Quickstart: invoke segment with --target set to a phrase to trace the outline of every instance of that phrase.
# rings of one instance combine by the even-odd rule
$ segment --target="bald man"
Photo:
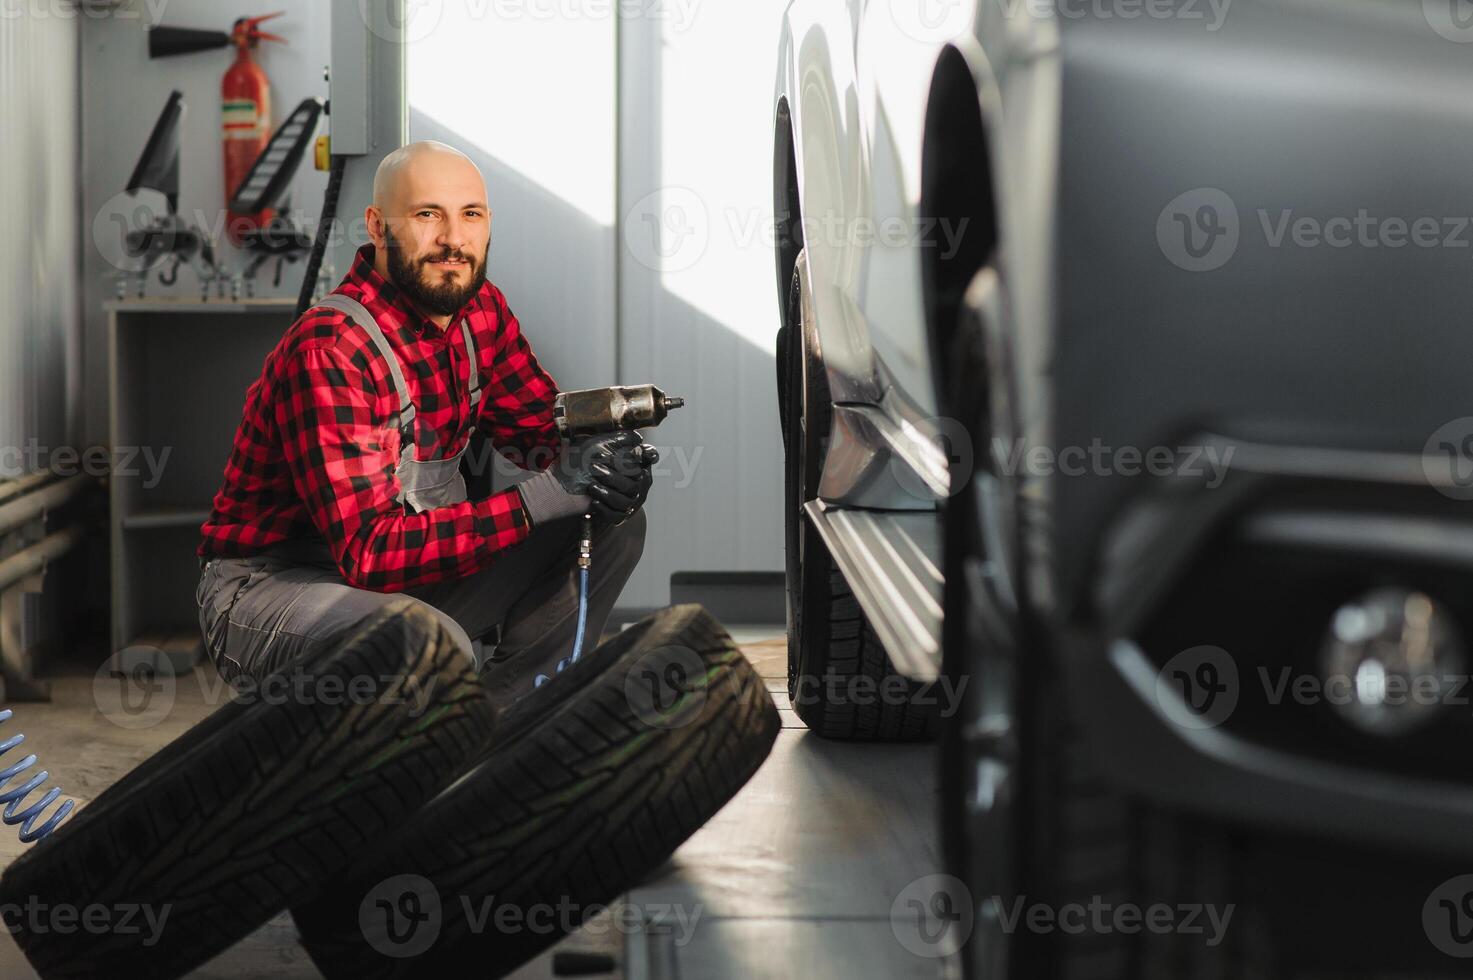
[[[596,516],[587,628],[591,649],[642,550],[645,528],[642,505],[652,480],[635,433],[559,440],[552,415],[557,384],[539,364],[500,290],[485,279],[491,220],[484,178],[469,157],[442,143],[420,142],[398,149],[380,162],[366,219],[369,237],[340,286],[290,326],[246,395],[243,417],[200,545],[199,616],[206,647],[227,682],[287,671],[297,658],[335,640],[381,605],[405,596],[423,603],[440,618],[502,706],[532,691],[537,675],[553,676],[572,646],[577,622],[576,554],[584,512]],[[471,499],[461,462],[477,432],[531,475],[511,488]]]

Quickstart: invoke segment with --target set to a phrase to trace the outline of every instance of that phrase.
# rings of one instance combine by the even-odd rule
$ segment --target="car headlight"
[[[1340,606],[1332,616],[1320,655],[1327,699],[1344,720],[1360,731],[1385,737],[1406,734],[1431,722],[1461,689],[1466,667],[1465,647],[1456,622],[1449,611],[1426,593],[1400,588],[1378,588]]]

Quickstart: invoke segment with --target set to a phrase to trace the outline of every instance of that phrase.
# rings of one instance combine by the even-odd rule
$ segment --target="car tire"
[[[817,349],[807,279],[807,252],[800,251],[792,274],[778,347],[785,459],[785,540],[787,593],[788,693],[794,712],[815,733],[828,739],[866,741],[908,741],[929,739],[935,736],[939,708],[931,686],[899,676],[822,539],[804,514],[803,504],[816,498],[820,470],[831,427],[832,403],[822,361],[808,352]]]
[[[1271,929],[1259,913],[1263,907],[1256,875],[1252,835],[1213,819],[1174,812],[1122,794],[1097,779],[1078,734],[1058,700],[1036,691],[1026,697],[1032,717],[1023,752],[1024,770],[1020,783],[1027,797],[1018,812],[1023,845],[1017,889],[1009,899],[1057,910],[1097,906],[1107,911],[1080,931],[1019,932],[1010,969],[1003,976],[1010,978],[1058,977],[1067,980],[1169,980],[1176,977],[1212,977],[1221,980],[1264,980],[1284,976]],[[1119,909],[1141,916],[1162,906],[1170,911],[1172,926],[1161,931],[1120,928]],[[1211,923],[1225,913],[1227,927],[1219,936]],[[1018,906],[996,910],[999,916],[1027,913]]]
[[[120,779],[5,869],[0,881],[0,902],[7,928],[43,977],[176,977],[223,950],[334,875],[451,781],[488,739],[495,714],[471,665],[436,618],[408,601],[387,606],[339,642],[299,663],[318,690],[357,691],[352,697],[233,700]],[[28,908],[84,910],[97,907],[167,914],[155,936],[137,916],[133,929],[36,929]]]
[[[969,980],[1165,980],[1178,977],[1268,980],[1276,962],[1263,923],[1241,904],[1255,889],[1244,860],[1246,838],[1219,822],[1173,813],[1125,795],[1097,779],[1064,700],[1062,683],[1051,663],[1047,632],[1030,614],[1026,577],[1017,566],[1021,548],[1016,489],[989,454],[979,454],[973,474],[956,474],[944,508],[943,674],[967,680],[957,712],[947,719],[941,736],[942,843],[954,893],[946,901],[974,912],[966,927],[949,939]],[[963,423],[974,445],[985,446],[1016,436],[1009,406],[1008,373],[989,369],[1008,352],[982,318],[1006,315],[1005,283],[990,266],[973,277],[957,330],[939,338],[944,412]],[[1198,933],[1064,927],[1075,909],[1179,907],[1184,903],[1237,910],[1224,942],[1210,947]],[[1029,909],[1040,908],[1042,927],[1030,927]]]
[[[656,613],[612,638],[512,708],[481,763],[424,808],[365,860],[292,911],[303,943],[315,964],[328,977],[502,976],[542,950],[664,863],[679,845],[713,816],[756,772],[774,743],[781,722],[765,686],[724,629],[699,605],[679,605]],[[495,928],[508,914],[515,911],[520,928]]]

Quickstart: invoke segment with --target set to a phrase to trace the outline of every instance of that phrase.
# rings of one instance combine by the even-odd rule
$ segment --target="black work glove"
[[[606,454],[597,454],[592,467],[594,482],[588,492],[593,501],[593,514],[604,523],[618,525],[634,515],[644,504],[652,483],[652,474],[649,470],[659,458],[657,450],[647,443],[612,447]]]
[[[588,491],[597,484],[593,464],[612,457],[613,453],[620,450],[631,453],[639,443],[639,434],[628,430],[575,437],[565,445],[558,459],[545,470],[517,485],[527,514],[534,526],[547,521],[588,512],[595,502]]]

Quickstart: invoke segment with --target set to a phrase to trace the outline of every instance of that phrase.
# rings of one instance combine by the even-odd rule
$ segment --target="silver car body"
[[[1074,475],[1025,465],[1010,474],[1003,496],[1018,503],[1016,572],[1050,638],[1068,697],[1111,779],[1169,802],[1402,846],[1459,846],[1473,806],[1466,790],[1346,758],[1333,764],[1298,756],[1299,747],[1217,729],[1192,732],[1166,722],[1153,690],[1164,654],[1138,642],[1173,588],[1214,564],[1213,541],[1229,530],[1366,565],[1473,569],[1473,549],[1457,507],[1473,459],[1442,459],[1449,424],[1473,439],[1467,372],[1473,356],[1470,214],[1473,210],[1473,32],[1447,3],[1381,0],[1110,3],[985,2],[965,5],[965,23],[949,37],[902,30],[896,13],[925,3],[795,0],[785,19],[776,100],[790,115],[799,204],[809,215],[917,216],[926,133],[922,102],[937,58],[955,51],[976,83],[998,222],[997,276],[967,293],[1000,356],[988,366],[1004,447],[1133,449],[1187,446],[1234,456],[1230,472],[1167,480],[1121,466]],[[837,410],[818,500],[807,508],[899,669],[919,678],[936,675],[940,537],[927,515],[946,484],[931,471],[940,453],[926,423],[937,403],[927,342],[921,247],[806,239],[822,353]],[[1207,203],[1219,224],[1197,224]],[[1236,608],[1201,615],[1249,616]]]

